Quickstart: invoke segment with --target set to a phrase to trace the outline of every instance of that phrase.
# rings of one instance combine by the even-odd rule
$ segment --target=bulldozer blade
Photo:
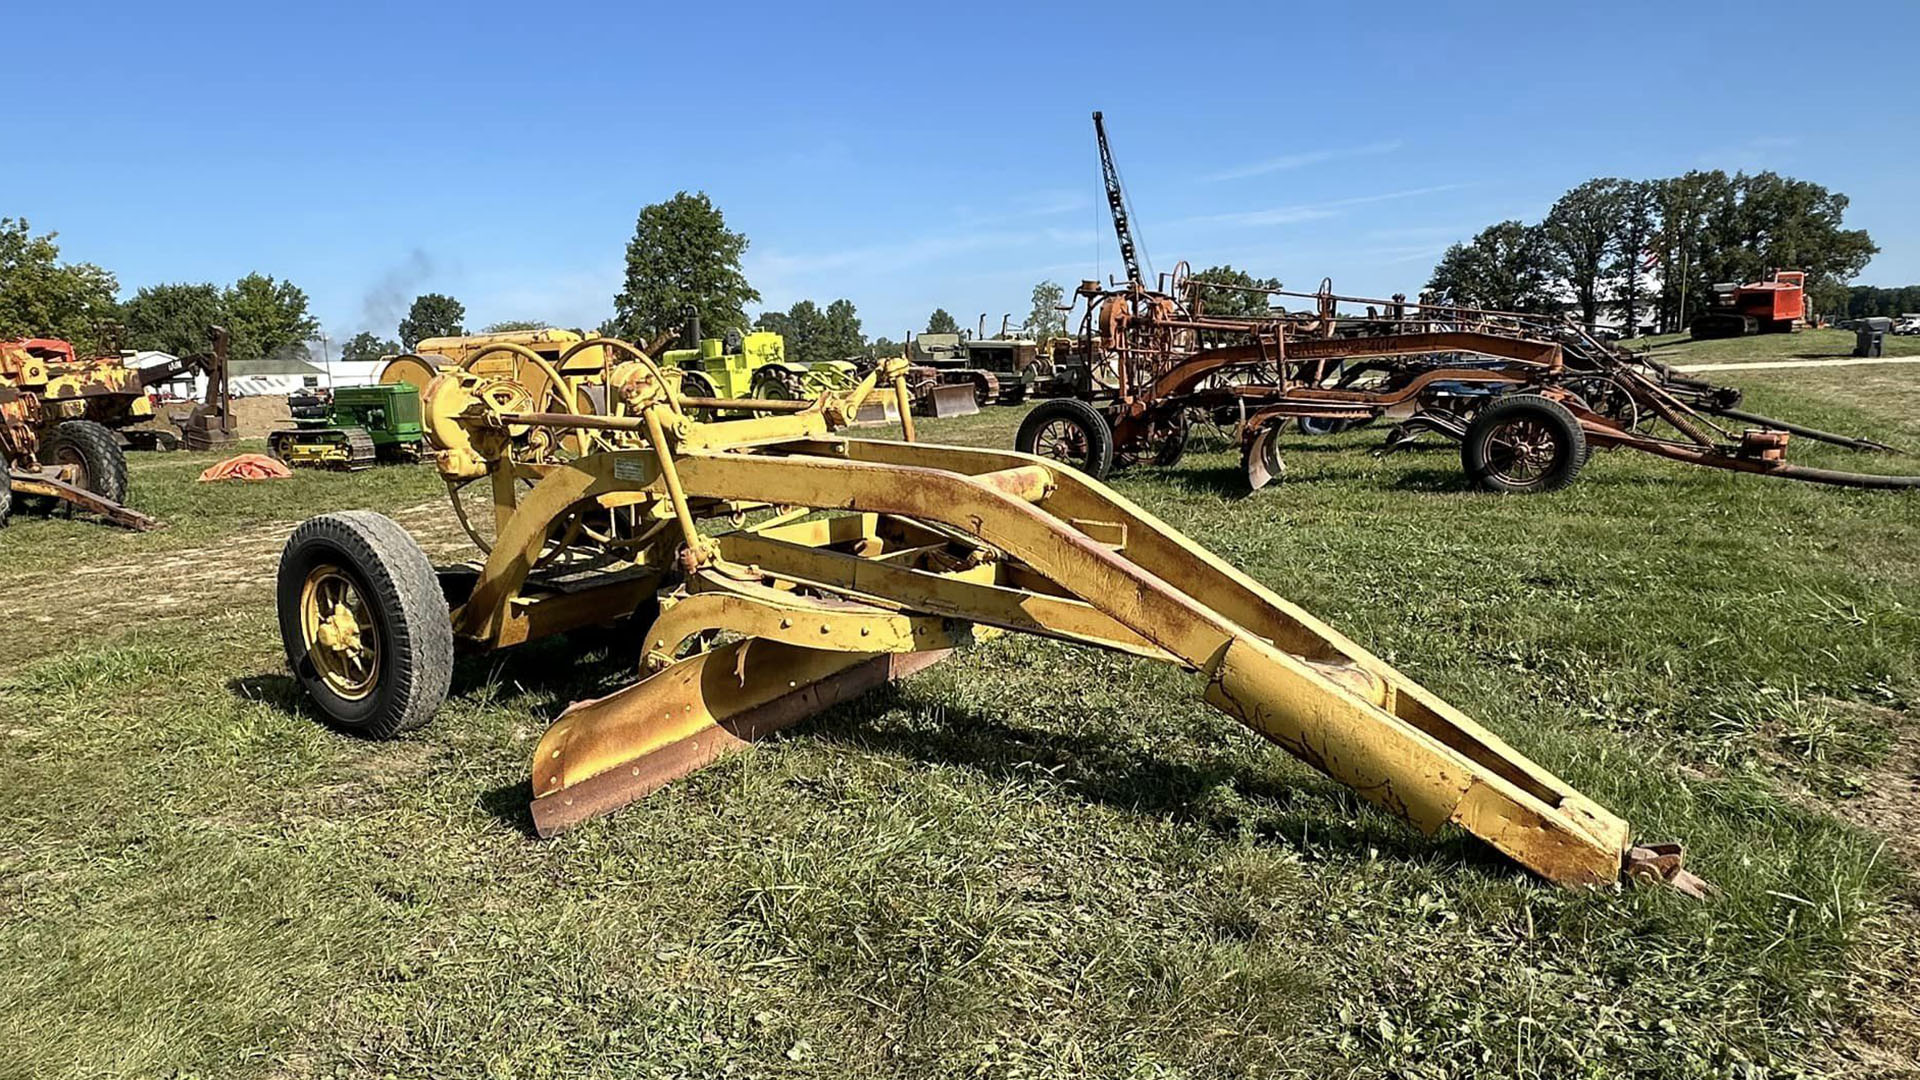
[[[949,649],[887,654],[832,652],[748,638],[683,659],[644,680],[605,697],[575,704],[563,712],[543,736],[534,757],[532,816],[538,835],[549,836],[587,819],[609,813],[764,736],[885,683],[921,670],[951,654]]]
[[[897,407],[890,397],[874,396],[862,403],[851,423],[855,426],[872,426],[898,422]]]
[[[929,416],[940,418],[974,415],[980,411],[973,385],[969,383],[953,383],[933,386],[926,391],[923,399]]]

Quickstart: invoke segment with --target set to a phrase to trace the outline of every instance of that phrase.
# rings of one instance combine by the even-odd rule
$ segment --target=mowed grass
[[[566,702],[620,685],[626,661],[562,641],[462,664],[454,697],[429,729],[384,745],[337,736],[308,717],[285,680],[271,604],[273,540],[304,515],[341,505],[394,510],[443,533],[430,469],[395,469],[250,487],[193,485],[204,459],[142,459],[135,501],[172,525],[139,537],[75,521],[25,521],[0,534],[0,765],[0,1007],[10,1019],[0,1076],[1367,1076],[1680,1077],[1911,1074],[1919,1033],[1912,803],[1879,798],[1911,778],[1920,659],[1920,505],[1915,496],[1827,489],[1699,470],[1620,452],[1598,455],[1572,490],[1510,500],[1465,493],[1452,447],[1375,458],[1371,430],[1288,445],[1286,482],[1241,498],[1237,456],[1220,450],[1117,478],[1122,492],[1392,661],[1632,823],[1641,840],[1680,839],[1722,895],[1703,904],[1657,888],[1573,894],[1533,881],[1463,834],[1418,835],[1202,705],[1196,679],[1157,665],[1033,639],[999,638],[550,842],[532,839],[525,810],[528,758],[537,735]],[[1739,373],[1751,408],[1920,449],[1914,369]],[[923,425],[934,439],[1008,446],[1019,411]],[[1920,461],[1794,445],[1798,461],[1919,472]],[[182,550],[236,560],[209,588],[164,560]],[[147,591],[171,598],[151,616],[127,602]]]
[[[1693,341],[1685,333],[1654,336],[1620,342],[1622,346],[1633,349],[1652,349],[1657,357],[1677,364],[1707,364],[1820,359],[1850,359],[1857,338],[1853,330],[1831,329],[1810,329],[1795,333]],[[1900,358],[1920,356],[1920,336],[1887,334],[1883,340],[1883,356]]]

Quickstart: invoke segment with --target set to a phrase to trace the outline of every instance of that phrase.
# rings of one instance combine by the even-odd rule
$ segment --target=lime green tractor
[[[682,371],[681,393],[693,397],[802,399],[815,397],[824,392],[849,389],[858,381],[855,365],[844,361],[824,361],[805,365],[788,361],[783,336],[763,330],[744,334],[730,330],[724,339],[700,338],[697,347],[665,350],[661,356],[665,364]]]

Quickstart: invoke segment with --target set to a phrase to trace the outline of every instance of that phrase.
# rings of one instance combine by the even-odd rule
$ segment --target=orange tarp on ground
[[[292,474],[286,464],[274,458],[256,453],[248,453],[221,461],[205,470],[198,479],[202,482],[237,479],[251,481],[290,478]]]

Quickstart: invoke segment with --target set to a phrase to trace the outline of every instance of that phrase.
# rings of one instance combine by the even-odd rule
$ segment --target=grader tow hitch
[[[544,836],[621,806],[767,733],[933,663],[985,633],[1024,632],[1152,658],[1200,675],[1206,702],[1424,832],[1456,824],[1543,878],[1570,887],[1648,876],[1689,884],[1674,850],[1633,847],[1627,825],[1404,675],[1092,478],[1035,455],[916,442],[903,361],[888,361],[855,387],[803,403],[730,400],[724,407],[757,415],[703,423],[672,377],[630,344],[598,340],[612,359],[587,393],[574,393],[555,370],[520,372],[538,385],[464,369],[442,370],[423,395],[434,456],[455,500],[473,483],[491,493],[493,536],[468,521],[485,560],[438,580],[419,548],[393,522],[365,512],[326,515],[303,524],[288,542],[279,571],[280,622],[292,671],[335,725],[381,737],[425,722],[446,694],[454,649],[493,650],[591,625],[619,624],[644,637],[640,679],[610,695],[565,709],[539,741],[532,767],[532,821]],[[870,396],[890,388],[906,427],[904,443],[837,435]]]

